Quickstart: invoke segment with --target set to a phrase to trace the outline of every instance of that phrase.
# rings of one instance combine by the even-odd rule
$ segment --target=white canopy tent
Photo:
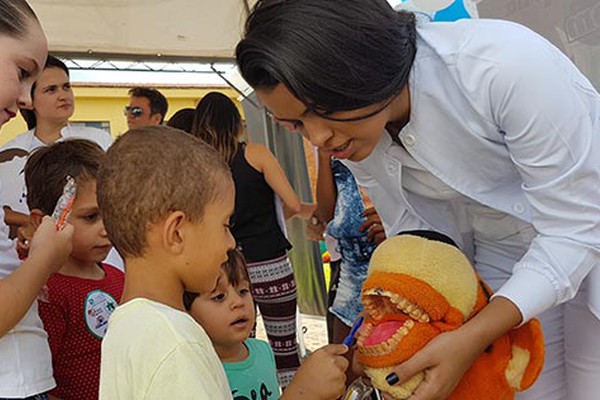
[[[241,35],[246,15],[256,0],[30,0],[49,36],[51,52],[68,57],[84,57],[100,59],[128,59],[209,62],[232,61],[235,46]],[[430,14],[441,13],[451,17],[462,9],[467,11],[471,16],[508,19],[527,25],[546,37],[562,50],[600,87],[600,1],[591,0],[387,0],[392,4],[424,9]]]
[[[148,59],[162,58],[215,61],[232,60],[233,50],[240,37],[246,15],[255,0],[31,0],[30,2],[36,11],[46,31],[50,41],[50,50],[55,53],[73,55],[136,57]]]

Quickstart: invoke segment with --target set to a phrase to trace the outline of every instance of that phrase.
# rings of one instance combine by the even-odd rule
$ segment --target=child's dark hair
[[[167,126],[184,131],[188,133],[191,133],[193,123],[195,115],[195,108],[184,108],[179,110],[170,118],[166,124]]]
[[[246,281],[250,284],[250,280],[245,259],[240,250],[230,250],[228,253],[228,260],[221,267],[224,271],[227,277],[229,284],[233,286],[238,286],[241,282]],[[199,294],[185,291],[183,296],[183,300],[185,308],[188,312],[190,310],[193,302]]]
[[[70,139],[37,149],[31,154],[25,166],[25,179],[27,190],[27,203],[30,210],[39,209],[46,215],[50,215],[63,191],[67,176],[73,177],[77,184],[90,180],[96,181],[100,167],[105,154],[99,145],[91,141],[80,139]]]

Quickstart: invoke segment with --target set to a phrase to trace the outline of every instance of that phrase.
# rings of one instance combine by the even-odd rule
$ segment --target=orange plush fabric
[[[457,329],[486,305],[491,292],[475,273],[467,258],[454,246],[412,235],[403,235],[388,239],[378,247],[371,260],[368,277],[362,288],[362,299],[368,314],[358,339],[358,357],[375,386],[399,399],[407,399],[423,379],[423,373],[402,384],[390,386],[384,380],[392,367],[408,359],[440,333]],[[544,344],[540,323],[536,320],[532,320],[498,339],[479,357],[465,374],[450,398],[457,400],[505,400],[514,399],[516,391],[524,390],[534,383],[542,369],[544,357]]]

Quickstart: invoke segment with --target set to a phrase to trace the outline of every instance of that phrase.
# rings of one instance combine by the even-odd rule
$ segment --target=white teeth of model
[[[417,320],[423,315],[423,312],[419,309],[414,309],[410,314],[411,317]]]
[[[423,315],[419,318],[419,322],[424,323],[429,323],[430,321],[429,315],[425,314]]]
[[[404,326],[408,328],[408,329],[412,329],[410,328],[414,327],[415,322],[412,320],[407,320],[404,324]]]
[[[409,330],[406,326],[404,326],[400,328],[399,331],[403,336],[406,336],[408,334]]]
[[[415,308],[416,307],[412,304],[408,304],[404,309],[405,313],[410,314]]]
[[[405,298],[400,297],[400,298],[397,304],[399,308],[404,309],[406,307],[410,304]]]
[[[380,344],[380,349],[382,354],[389,352],[389,344],[386,342],[384,342]]]
[[[374,356],[380,355],[380,345],[376,345],[372,347],[372,355],[376,355]]]

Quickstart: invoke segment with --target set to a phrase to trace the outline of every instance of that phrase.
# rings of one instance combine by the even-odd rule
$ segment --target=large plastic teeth
[[[377,296],[373,298],[366,297],[364,301],[365,308],[373,318],[380,319],[387,314],[395,313],[397,308],[408,315],[416,321],[423,323],[429,323],[431,319],[427,313],[417,305],[397,293],[393,293],[379,288],[375,288],[365,291],[365,295],[370,296]],[[383,297],[389,298],[389,302],[380,300]]]
[[[408,319],[397,331],[393,336],[386,341],[373,346],[365,346],[364,341],[374,329],[373,325],[369,324],[364,328],[363,332],[357,341],[363,353],[370,356],[381,356],[392,352],[409,332],[412,327],[414,327],[414,321]]]
[[[367,323],[361,330],[357,338],[357,344],[362,347],[364,343],[365,338],[367,338],[372,332],[374,328],[374,326],[369,323]]]

